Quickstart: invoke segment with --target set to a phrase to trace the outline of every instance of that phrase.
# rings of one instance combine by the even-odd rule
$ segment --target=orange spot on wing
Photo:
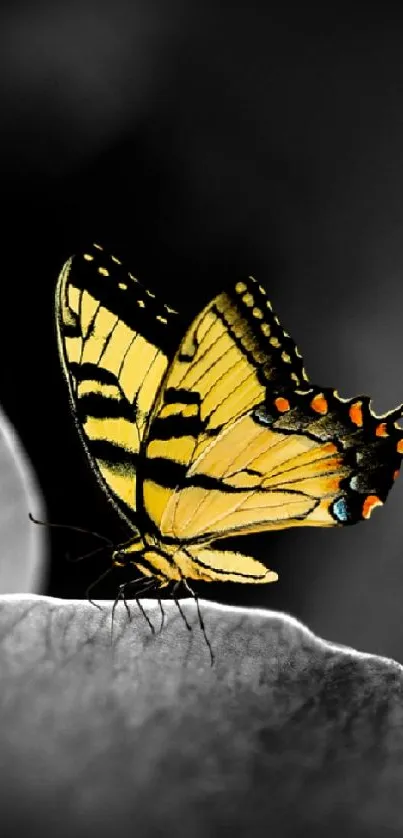
[[[362,402],[358,402],[354,403],[350,406],[349,413],[350,418],[352,422],[356,425],[360,427],[363,425]]]
[[[332,491],[337,492],[340,487],[340,477],[336,476],[336,477],[329,479],[326,480],[326,488],[328,491]]]
[[[395,470],[393,476],[393,480],[396,480],[398,477],[400,472],[399,470]]]
[[[289,410],[290,409],[290,405],[289,401],[285,398],[281,397],[279,397],[275,399],[274,404],[278,411],[281,412],[285,412]]]
[[[386,423],[382,421],[377,427],[375,432],[377,437],[378,436],[380,437],[384,437],[388,436],[387,427]]]
[[[397,444],[396,448],[398,453],[403,454],[403,439],[400,439]]]
[[[326,464],[325,468],[331,472],[335,473],[335,478],[334,476],[335,484],[330,488],[335,489],[339,489],[340,480],[343,474],[337,474],[338,470],[342,468],[343,464],[342,458],[338,457],[331,458],[324,460],[320,459],[309,467],[310,471],[314,473],[322,474],[324,469],[324,464]]]
[[[326,443],[323,447],[323,450],[330,453],[336,453],[338,449],[337,450],[337,446],[333,443],[329,442],[330,443]]]
[[[372,513],[373,509],[377,506],[382,506],[383,504],[379,497],[375,495],[368,495],[365,500],[363,504],[362,511],[362,515],[364,519],[369,519]]]
[[[311,401],[311,405],[312,409],[319,413],[323,415],[327,413],[328,409],[328,404],[323,394],[317,394]]]

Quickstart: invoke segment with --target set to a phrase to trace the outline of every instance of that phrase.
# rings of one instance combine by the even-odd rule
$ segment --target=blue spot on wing
[[[253,412],[253,418],[260,424],[269,426],[274,423],[274,416],[270,415],[267,410],[264,406],[258,406]]]
[[[347,523],[350,517],[348,509],[346,502],[344,498],[338,498],[333,504],[332,511],[333,515],[336,519],[342,523]]]

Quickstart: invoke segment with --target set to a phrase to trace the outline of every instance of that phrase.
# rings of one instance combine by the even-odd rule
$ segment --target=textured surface
[[[117,610],[112,647],[110,641],[110,602],[104,602],[101,611],[86,603],[30,596],[0,599],[0,665],[2,676],[0,723],[0,760],[3,838],[29,828],[32,833],[84,836],[95,830],[100,837],[116,832],[141,838],[165,835],[187,836],[222,835],[224,830],[234,836],[333,836],[341,832],[354,838],[403,834],[401,783],[403,767],[403,669],[393,661],[326,644],[295,620],[273,612],[226,608],[202,601],[201,607],[217,659],[212,669],[191,600],[182,605],[195,630],[188,632],[173,602],[165,604],[166,625],[159,635],[160,613],[156,602],[142,601],[158,630],[154,637],[133,603],[131,624],[122,605]]]
[[[43,589],[42,585],[46,560],[45,534],[43,529],[32,524],[27,516],[29,512],[39,517],[43,515],[42,501],[29,460],[22,448],[14,429],[0,408],[0,539],[1,547],[0,570],[0,593],[39,592]]]

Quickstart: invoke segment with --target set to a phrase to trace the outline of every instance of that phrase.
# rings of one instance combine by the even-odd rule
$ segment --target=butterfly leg
[[[152,633],[155,634],[155,628],[142,605],[139,598],[139,594],[138,593],[135,597],[136,602],[138,607],[147,623]],[[145,593],[144,589],[139,593]],[[149,587],[145,590],[148,590],[150,586],[147,586]]]
[[[125,590],[129,583],[124,583],[119,586],[117,595],[114,601],[112,608],[112,627],[113,629],[113,624],[116,607],[117,607],[119,600],[122,600],[126,609],[128,616],[129,621],[131,621],[131,615],[129,607],[127,602]]]
[[[126,609],[128,613],[129,621],[131,618],[130,611],[127,604],[124,588],[125,588],[125,583],[119,586],[118,593],[115,599],[112,607],[111,622],[111,645],[113,645],[113,638],[114,620],[116,608],[118,603],[120,599],[123,599]]]
[[[94,602],[90,595],[91,590],[93,590],[98,584],[100,582],[114,569],[110,567],[96,578],[87,588],[85,593],[87,598],[89,602],[100,610],[102,610],[101,606]]]
[[[140,601],[140,596],[151,589],[156,585],[156,580],[153,578],[145,581],[141,579],[130,580],[120,585],[112,609],[111,638],[113,635],[113,627],[115,610],[120,599],[122,599],[124,604],[130,621],[131,617],[130,609],[127,601],[126,592],[128,588],[136,586],[140,582],[144,583],[141,589],[134,597],[138,607],[153,634],[155,634],[155,628],[142,605]]]
[[[183,611],[178,599],[176,595],[177,589],[182,585],[182,580],[178,580],[180,581],[175,582],[171,592],[170,593],[179,611],[184,623],[185,623],[186,627],[189,631],[192,631],[192,627],[189,623]]]
[[[181,581],[186,589],[191,595],[195,602],[198,615],[199,625],[203,635],[204,639],[209,650],[211,666],[213,666],[215,658],[213,650],[209,639],[206,630],[199,603],[199,598],[195,591],[193,590],[188,581],[184,576]]]
[[[161,614],[161,622],[160,626],[159,633],[161,633],[165,622],[165,612],[163,608],[161,597],[158,594],[158,601],[159,607]]]

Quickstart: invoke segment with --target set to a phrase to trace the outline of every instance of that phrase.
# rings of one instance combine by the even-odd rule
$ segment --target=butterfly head
[[[122,568],[128,566],[130,563],[129,556],[125,550],[121,548],[116,548],[112,553],[112,563],[114,567]]]
[[[119,545],[112,553],[112,564],[116,567],[125,567],[131,564],[136,564],[138,559],[141,557],[145,549],[145,545],[143,539],[137,531],[129,541]]]

